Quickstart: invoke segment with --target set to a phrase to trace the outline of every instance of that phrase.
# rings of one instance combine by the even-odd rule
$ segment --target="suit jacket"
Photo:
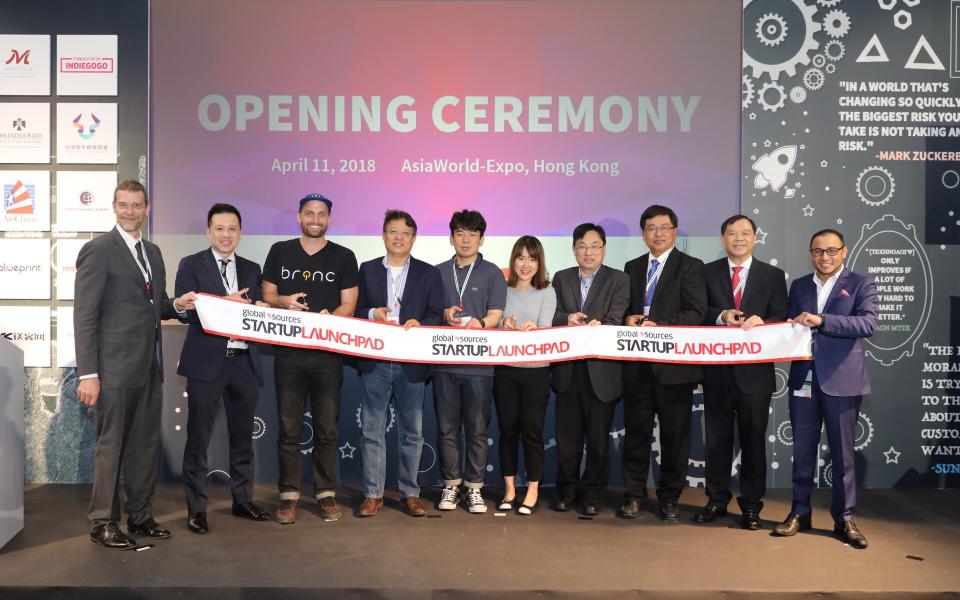
[[[415,319],[423,325],[436,326],[442,325],[444,306],[444,292],[440,271],[432,265],[411,257],[409,269],[401,301],[399,320],[401,325],[410,319]],[[389,305],[387,283],[387,272],[382,257],[362,263],[359,270],[359,293],[355,315],[358,318],[368,319],[370,310]],[[410,381],[417,382],[425,381],[432,373],[432,365],[417,363],[404,363],[403,371]],[[362,373],[370,373],[378,361],[365,358],[358,358],[357,369]]]
[[[823,309],[824,321],[822,327],[814,331],[813,342],[813,361],[796,361],[791,364],[789,387],[793,390],[800,389],[810,368],[814,368],[820,388],[825,394],[833,396],[857,396],[870,393],[870,382],[863,348],[862,339],[872,336],[877,322],[877,290],[873,279],[853,272],[844,267]],[[794,317],[803,311],[817,315],[817,292],[812,273],[794,281],[790,287],[789,317]]]
[[[758,316],[766,323],[783,322],[787,317],[788,297],[784,271],[754,257],[751,263],[746,283],[742,292],[740,309],[747,317]],[[704,385],[721,384],[724,369],[729,369],[738,391],[749,394],[773,394],[776,389],[774,363],[704,366]],[[703,325],[715,325],[721,312],[734,307],[734,301],[728,259],[725,257],[704,266],[707,294],[707,309]]]
[[[205,334],[196,311],[187,311],[186,321],[189,325],[182,349],[177,371],[179,375],[200,381],[212,381],[218,374],[226,358],[227,337]],[[175,292],[178,296],[190,291],[202,292],[222,296],[229,295],[211,250],[207,249],[183,258],[179,265],[175,281]],[[253,301],[262,300],[261,281],[261,269],[258,264],[234,254],[239,289],[249,288],[248,295]],[[248,353],[246,357],[258,381],[262,384],[260,359],[255,344],[248,342]]]
[[[157,357],[155,344],[162,343],[160,323],[162,319],[176,318],[176,312],[165,290],[165,269],[160,249],[153,243],[142,239],[144,251],[152,273],[152,300],[146,297],[142,272],[119,232],[114,229],[86,243],[81,249],[77,259],[74,310],[75,346],[78,376],[98,373],[102,388],[127,388],[145,386],[151,373],[151,361],[162,360],[162,347]]]
[[[553,321],[554,326],[567,326],[569,314],[580,312],[586,313],[589,320],[598,320],[605,325],[622,325],[629,300],[629,282],[624,272],[601,265],[595,275],[582,310],[580,308],[580,294],[579,267],[572,267],[560,271],[554,276],[552,284],[557,296],[557,307]],[[597,359],[587,359],[586,362],[594,392],[602,402],[617,401],[622,393],[622,362]],[[551,384],[556,392],[566,392],[572,384],[573,362],[561,362],[551,365]]]
[[[649,319],[659,325],[701,325],[707,306],[703,262],[674,248],[671,252],[657,282],[651,304]],[[646,279],[649,254],[645,254],[626,263],[624,270],[629,277],[630,287],[630,307],[627,314],[643,314],[646,290]],[[666,385],[696,383],[702,380],[702,368],[698,365],[667,364],[654,362],[649,364],[655,383]],[[641,377],[642,364],[632,362],[625,365],[625,376],[629,382],[637,382]]]

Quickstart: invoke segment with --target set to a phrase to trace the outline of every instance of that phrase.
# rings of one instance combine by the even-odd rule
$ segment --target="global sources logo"
[[[111,57],[93,57],[85,56],[83,57],[61,57],[59,66],[61,73],[114,73],[114,59]]]

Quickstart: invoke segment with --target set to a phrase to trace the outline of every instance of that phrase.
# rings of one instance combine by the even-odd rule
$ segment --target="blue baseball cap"
[[[332,211],[332,201],[324,196],[320,194],[316,193],[310,193],[303,197],[299,202],[299,210],[302,210],[303,206],[308,202],[313,201],[320,201],[326,204],[328,211]]]

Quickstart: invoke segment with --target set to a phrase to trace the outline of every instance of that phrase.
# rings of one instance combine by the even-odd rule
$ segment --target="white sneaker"
[[[438,510],[455,510],[462,498],[462,494],[458,486],[445,486],[442,491],[441,499],[438,505]]]
[[[469,513],[480,514],[487,512],[487,505],[486,505],[479,488],[469,488],[466,496]]]

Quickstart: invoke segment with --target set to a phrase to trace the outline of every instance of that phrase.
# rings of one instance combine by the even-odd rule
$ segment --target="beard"
[[[319,232],[315,233],[312,232],[309,226],[301,224],[301,228],[303,235],[313,239],[324,238],[327,228],[324,224],[320,226]]]

